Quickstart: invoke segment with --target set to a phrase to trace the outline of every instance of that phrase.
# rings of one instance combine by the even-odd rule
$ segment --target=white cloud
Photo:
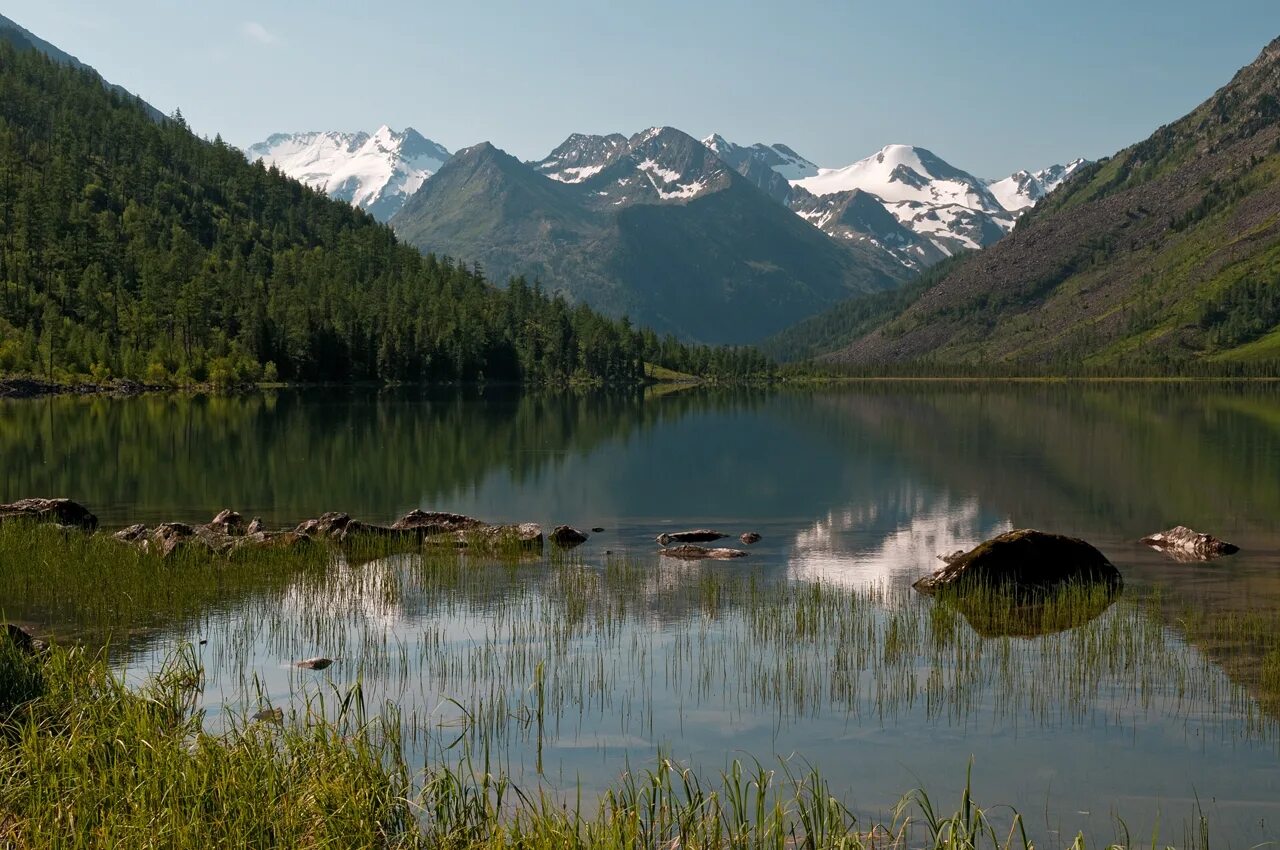
[[[278,42],[278,38],[264,27],[263,25],[255,21],[246,21],[242,26],[242,32],[246,37],[263,45],[271,45]]]

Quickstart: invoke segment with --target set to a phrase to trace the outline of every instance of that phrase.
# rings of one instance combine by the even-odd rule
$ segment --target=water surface
[[[492,520],[603,527],[568,565],[536,562],[445,579],[408,556],[336,566],[326,578],[247,597],[229,587],[226,602],[168,623],[137,620],[150,631],[122,642],[131,670],[144,670],[182,640],[202,640],[210,707],[285,704],[319,682],[362,683],[371,704],[396,704],[421,758],[452,757],[482,746],[521,783],[559,790],[603,788],[626,767],[650,765],[658,751],[711,772],[737,756],[812,762],[864,813],[886,812],[901,791],[923,783],[944,805],[955,801],[971,759],[978,798],[1033,812],[1038,832],[1081,829],[1110,838],[1116,813],[1148,837],[1158,812],[1172,842],[1198,805],[1210,820],[1215,846],[1280,840],[1280,737],[1248,647],[1204,643],[1178,625],[1185,606],[1215,618],[1280,609],[1280,392],[1266,385],[1062,385],[884,384],[817,392],[691,391],[645,396],[338,390],[226,398],[52,399],[0,402],[0,496],[69,495],[91,506],[108,526],[167,519],[203,521],[225,506],[282,527],[330,509],[385,522],[414,507],[459,511]],[[956,640],[991,667],[954,693],[939,685],[959,663],[928,658],[926,638],[937,615],[904,589],[946,554],[1011,528],[1028,526],[1085,537],[1105,552],[1125,574],[1126,594],[1084,628],[1038,639],[983,639],[960,621]],[[769,637],[770,617],[797,616],[808,603],[779,607],[742,596],[747,575],[762,587],[822,585],[844,612],[862,604],[874,658],[833,630]],[[704,525],[765,535],[744,563],[659,567],[652,537],[666,528]],[[1142,679],[1143,659],[1114,661],[1081,688],[1062,677],[1089,642],[1154,620],[1143,649],[1169,680]],[[1181,522],[1239,543],[1242,554],[1208,564],[1180,564],[1134,544],[1143,535]],[[909,658],[889,657],[888,632],[915,623],[921,636]],[[316,653],[342,658],[324,674],[298,672],[289,662]],[[42,619],[18,598],[5,603],[25,619]]]

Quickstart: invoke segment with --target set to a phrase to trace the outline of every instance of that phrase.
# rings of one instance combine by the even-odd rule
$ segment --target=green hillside
[[[499,291],[474,270],[405,246],[369,216],[244,159],[230,144],[196,138],[180,118],[156,123],[140,101],[106,88],[93,71],[68,66],[12,40],[0,41],[0,374],[28,372],[60,379],[83,377],[231,382],[262,379],[416,381],[493,380],[536,382],[584,381],[642,382],[644,360],[739,373],[764,367],[757,354],[690,350],[517,282]]]
[[[1087,168],[1025,216],[1009,238],[965,260],[888,319],[829,356],[832,361],[864,368],[914,362],[1018,367],[1185,370],[1244,361],[1265,372],[1280,353],[1280,59],[1280,39],[1196,110],[1145,140]]]

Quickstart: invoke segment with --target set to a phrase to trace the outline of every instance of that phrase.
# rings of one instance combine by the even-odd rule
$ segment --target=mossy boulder
[[[1119,571],[1103,554],[1090,544],[1080,539],[1028,529],[1021,529],[1005,533],[982,543],[970,551],[950,559],[946,565],[933,574],[917,581],[913,586],[920,592],[930,594],[946,589],[962,593],[975,589],[994,589],[1018,593],[1050,591],[1070,583],[1085,584],[1104,583],[1119,586],[1122,582]]]

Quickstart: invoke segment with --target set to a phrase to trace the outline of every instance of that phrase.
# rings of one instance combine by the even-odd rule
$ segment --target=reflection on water
[[[535,564],[491,571],[471,563],[466,580],[406,556],[347,566],[291,583],[227,589],[226,603],[186,615],[130,610],[149,637],[132,643],[131,669],[142,670],[181,639],[202,639],[212,706],[227,698],[256,711],[259,697],[283,705],[302,688],[362,681],[371,701],[397,704],[421,756],[455,757],[460,747],[492,745],[494,757],[524,781],[598,789],[659,750],[714,771],[740,752],[810,759],[865,812],[886,811],[898,792],[923,782],[940,798],[954,795],[972,755],[983,798],[1046,814],[1047,830],[1081,824],[1107,837],[1113,810],[1136,824],[1177,823],[1201,800],[1223,839],[1238,843],[1280,839],[1280,764],[1272,701],[1258,701],[1268,666],[1236,631],[1206,625],[1280,608],[1280,391],[1269,386],[887,385],[817,393],[689,392],[662,397],[395,392],[290,393],[227,399],[64,399],[0,403],[0,496],[69,495],[86,502],[110,524],[163,519],[204,520],[225,506],[284,525],[332,508],[383,521],[414,507],[607,529],[574,553],[582,564]],[[953,610],[904,592],[945,554],[1018,526],[1085,537],[1125,574],[1126,595],[1058,614]],[[744,564],[659,565],[652,537],[679,524],[764,534]],[[1210,564],[1176,564],[1136,544],[1141,536],[1179,523],[1239,542],[1242,553]],[[340,659],[324,675],[295,669],[290,662],[319,653]],[[998,626],[1019,616],[1037,639],[1009,638]],[[40,620],[36,603],[12,597],[9,613]]]
[[[864,586],[873,582],[898,583],[914,581],[920,574],[942,566],[936,556],[973,548],[980,542],[1012,529],[1011,522],[982,515],[981,503],[974,497],[955,504],[928,491],[911,487],[896,500],[833,511],[810,528],[797,533],[788,562],[788,575],[799,580],[819,580],[852,586]]]

